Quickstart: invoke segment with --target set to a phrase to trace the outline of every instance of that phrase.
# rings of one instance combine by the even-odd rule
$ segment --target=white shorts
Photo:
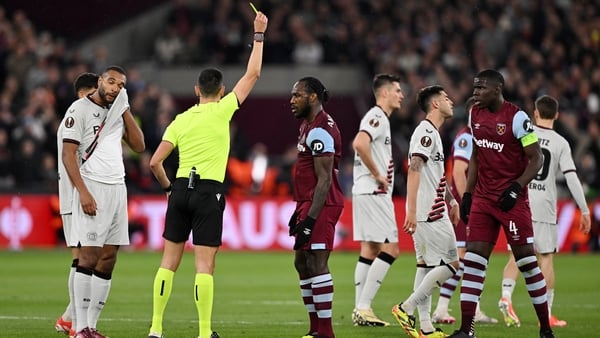
[[[552,223],[533,221],[534,241],[535,248],[537,253],[545,254],[548,253],[558,253],[558,226],[556,223]]]
[[[73,217],[71,213],[67,214],[61,214],[62,223],[63,227],[63,231],[65,239],[65,242],[68,247],[76,247],[77,245],[77,241],[73,241],[72,238],[72,232],[73,220],[72,222]]]
[[[447,219],[442,219],[432,222],[417,222],[416,232],[412,235],[415,247],[415,252],[417,261],[424,261],[426,265],[432,267],[453,262],[458,261],[458,257],[455,234],[451,222]]]
[[[394,206],[389,196],[385,195],[364,195],[352,195],[352,202],[353,228],[353,239],[356,241],[365,241],[379,243],[398,243],[398,230],[395,218]]]
[[[75,243],[79,243],[83,246],[92,246],[101,247],[105,245],[129,245],[127,202],[127,192],[125,184],[106,184],[83,178],[88,189],[96,201],[97,209],[95,216],[90,216],[84,213],[81,206],[78,191],[75,189],[73,197],[73,215],[72,220],[73,224],[71,232],[71,241]]]

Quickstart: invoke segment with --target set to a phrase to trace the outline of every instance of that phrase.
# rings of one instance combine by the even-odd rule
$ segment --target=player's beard
[[[110,102],[107,97],[105,88],[102,85],[98,87],[98,93],[103,103],[103,105],[107,106],[113,103],[115,99],[114,97]]]
[[[310,106],[306,105],[308,106],[305,106],[301,109],[296,109],[296,111],[294,115],[297,119],[301,119],[306,118],[309,114],[311,110]]]

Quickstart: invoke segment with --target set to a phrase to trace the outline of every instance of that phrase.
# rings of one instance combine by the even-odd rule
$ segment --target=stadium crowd
[[[379,72],[396,73],[404,79],[402,86],[407,98],[414,98],[416,89],[432,83],[441,83],[455,103],[455,117],[443,130],[447,151],[449,142],[467,120],[462,103],[471,95],[473,74],[484,68],[500,69],[506,80],[505,97],[532,112],[534,99],[545,93],[560,99],[560,117],[556,128],[569,140],[588,198],[599,197],[600,186],[600,4],[586,1],[552,0],[539,1],[499,0],[426,1],[412,0],[348,0],[314,1],[258,0],[253,3],[269,16],[270,27],[265,48],[265,64],[343,64],[360,67],[368,78]],[[161,192],[148,167],[149,157],[160,141],[164,128],[182,108],[177,106],[176,99],[159,83],[147,83],[129,60],[109,60],[109,46],[99,46],[93,59],[85,59],[69,41],[37,28],[24,11],[16,10],[10,13],[0,6],[0,192],[52,192],[56,190],[56,128],[70,103],[75,99],[72,84],[77,75],[86,71],[99,72],[110,63],[125,64],[128,74],[127,87],[133,112],[138,118],[146,138],[147,151],[139,156],[127,152],[127,178],[131,192]],[[174,1],[163,31],[154,42],[154,58],[162,67],[201,64],[242,64],[247,58],[247,38],[252,33],[244,30],[253,17],[246,3],[229,0],[196,0],[192,1]],[[288,194],[293,150],[281,154],[267,154],[265,145],[244,143],[243,131],[238,128],[232,146],[232,166],[228,173],[232,194]],[[396,163],[405,163],[409,134],[423,117],[414,99],[406,99],[402,108],[391,116]],[[344,187],[351,186],[352,154],[346,152],[342,177]],[[399,165],[395,193],[403,196],[405,168]],[[253,164],[262,167],[263,174],[248,176]],[[364,92],[356,94],[369,100],[371,96],[368,80]],[[176,168],[176,159],[172,159],[171,167]]]

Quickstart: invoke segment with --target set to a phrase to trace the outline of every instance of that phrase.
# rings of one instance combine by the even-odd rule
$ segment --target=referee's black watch
[[[253,36],[253,40],[257,42],[264,42],[265,38],[265,33],[263,32],[255,32]]]
[[[169,186],[165,188],[162,189],[166,192],[166,193],[171,192],[172,188],[172,184],[169,184]]]

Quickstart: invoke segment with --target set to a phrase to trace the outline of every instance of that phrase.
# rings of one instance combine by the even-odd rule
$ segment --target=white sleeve
[[[577,176],[576,172],[571,171],[564,174],[569,189],[572,195],[578,206],[583,214],[589,214],[589,209],[585,197],[582,186]]]

